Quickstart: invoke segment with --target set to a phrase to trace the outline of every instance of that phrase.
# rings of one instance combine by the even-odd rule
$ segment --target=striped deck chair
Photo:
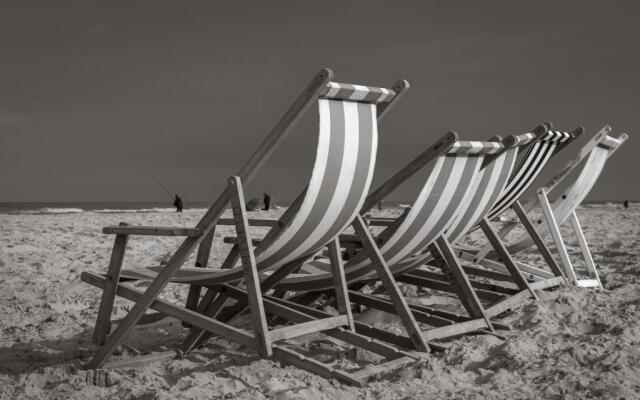
[[[344,271],[350,288],[349,297],[353,302],[399,315],[409,337],[401,337],[382,330],[356,324],[356,331],[403,346],[416,345],[416,336],[426,341],[492,327],[464,271],[460,267],[446,237],[456,236],[478,223],[489,211],[506,184],[516,158],[515,136],[505,139],[504,144],[497,142],[465,142],[455,140],[457,135],[451,134],[445,136],[433,146],[416,158],[368,197],[363,208],[363,214],[432,159],[434,167],[425,178],[423,186],[416,200],[408,212],[388,226],[374,239],[360,217],[354,225],[357,237],[342,236],[342,246],[357,244],[367,251],[359,253],[345,264]],[[389,300],[355,290],[363,282],[379,279],[375,273],[375,264],[386,264],[394,276],[404,276],[435,257],[447,280],[437,288],[457,294],[470,316],[437,310],[414,304],[409,305],[410,315],[394,307],[394,299]],[[314,273],[289,277],[277,286],[280,290],[298,292],[315,292],[332,289],[329,273]],[[310,263],[317,270],[328,270],[327,261],[320,260]],[[397,282],[381,280],[385,291]],[[431,326],[424,331],[416,322]],[[377,257],[369,256],[374,251]]]
[[[93,341],[102,346],[88,365],[93,368],[101,367],[115,347],[149,308],[187,323],[192,327],[192,337],[209,332],[254,349],[264,357],[273,357],[328,378],[337,378],[353,384],[361,384],[374,375],[416,361],[419,357],[353,332],[353,320],[346,290],[341,300],[340,315],[319,318],[311,312],[303,312],[266,299],[263,294],[278,276],[286,276],[297,264],[335,242],[335,238],[354,220],[364,201],[371,181],[376,158],[377,140],[377,120],[408,85],[404,80],[398,83],[397,92],[393,90],[332,82],[332,71],[321,70],[238,175],[230,178],[226,190],[193,229],[185,229],[118,226],[105,228],[103,232],[116,234],[116,243],[106,277],[88,272],[82,273],[82,280],[104,289]],[[253,250],[243,193],[243,183],[249,181],[299,115],[313,102],[317,102],[319,111],[319,134],[316,158],[308,186],[262,242]],[[314,332],[323,332],[353,345],[364,348],[390,360],[355,372],[341,370],[306,357],[278,342]],[[241,266],[220,270],[181,267],[188,254],[200,244],[199,252],[208,252],[212,245],[203,241],[212,239],[213,231],[227,203],[231,203],[237,236],[234,258],[239,258]],[[188,236],[167,264],[161,267],[121,269],[127,235],[149,233]],[[248,305],[253,331],[249,332],[220,321],[211,310],[226,302],[227,297],[241,293],[238,303]],[[195,305],[182,307],[157,299],[162,289],[169,282],[192,284],[191,294],[196,293]],[[111,308],[116,294],[137,303],[108,338]],[[287,319],[297,324],[270,330],[265,312]],[[345,278],[340,265],[332,264],[332,285],[345,287]],[[151,281],[147,290],[142,292],[122,282],[129,279],[145,279]],[[209,289],[200,303],[198,290],[203,285]],[[260,275],[268,273],[268,279],[260,281]]]
[[[570,282],[579,287],[602,287],[598,274],[578,219],[575,210],[584,200],[595,184],[603,169],[607,160],[629,137],[623,133],[617,139],[608,135],[612,129],[608,126],[604,126],[590,141],[585,144],[576,157],[572,160],[543,187],[537,190],[537,195],[520,205],[518,217],[525,223],[526,232],[507,245],[508,250],[512,253],[520,252],[535,244],[536,238],[550,233],[561,261],[565,273]],[[579,243],[589,277],[585,279],[578,279],[558,227],[568,219]],[[546,226],[540,218],[532,224],[526,214],[537,207],[541,206]],[[515,227],[517,223],[509,223],[500,232],[500,236],[504,237]],[[561,191],[557,190],[561,183],[566,188]],[[551,193],[553,201],[548,200]]]
[[[515,261],[509,253],[501,239],[490,224],[490,220],[506,222],[513,219],[502,215],[510,208],[517,209],[518,201],[529,188],[552,157],[556,155],[585,131],[580,127],[571,132],[564,132],[552,130],[534,132],[518,136],[518,142],[527,145],[499,200],[494,206],[488,216],[487,220],[478,226],[490,241],[480,252],[466,249],[464,245],[457,245],[458,255],[465,266],[467,273],[487,279],[502,282],[510,282],[511,269],[515,266],[523,272],[527,280],[531,281],[535,290],[557,286],[565,281],[561,270],[551,255],[548,248],[541,241],[540,252],[544,255],[551,272]],[[501,305],[488,310],[489,314],[493,316],[499,311],[506,311],[508,303],[504,301]],[[502,260],[499,262],[483,257],[490,252]],[[479,264],[486,268],[478,268],[477,265],[468,265],[467,263]],[[514,305],[517,299],[513,298],[510,305]],[[488,272],[486,267],[497,272]],[[546,123],[547,128],[551,127],[551,123]],[[527,295],[523,292],[519,297]]]

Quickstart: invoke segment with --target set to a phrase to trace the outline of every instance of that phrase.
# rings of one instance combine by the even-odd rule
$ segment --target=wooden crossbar
[[[107,226],[102,229],[103,234],[137,235],[168,236],[175,236],[198,237],[202,234],[202,230],[198,228],[174,227],[139,226],[125,225],[127,226]]]

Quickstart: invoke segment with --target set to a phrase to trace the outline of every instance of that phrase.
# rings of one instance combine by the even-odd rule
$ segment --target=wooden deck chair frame
[[[486,316],[480,303],[464,272],[458,264],[450,245],[444,235],[434,239],[428,247],[445,273],[452,291],[457,294],[461,301],[472,317],[446,312],[412,304],[408,306],[415,321],[433,325],[437,327],[426,331],[413,327],[404,321],[410,317],[400,314],[393,306],[393,301],[385,300],[359,292],[353,287],[362,286],[358,282],[364,277],[348,273],[351,289],[348,294],[353,302],[398,315],[410,336],[420,335],[427,341],[484,329],[493,329],[492,324]],[[436,157],[445,155],[454,146],[466,146],[467,150],[459,150],[463,153],[479,151],[482,147],[482,142],[458,142],[456,133],[449,133],[408,164],[369,196],[362,209],[361,214],[365,214],[368,210],[428,163]],[[369,232],[363,220],[359,218],[353,225],[357,235],[354,239],[343,237],[340,245],[356,242],[369,253],[373,252],[378,254],[376,263],[386,265],[387,261],[383,257],[376,241]],[[411,338],[400,338],[396,335],[391,335],[380,329],[361,329],[360,331],[375,338],[401,345],[411,342]],[[313,290],[314,284],[298,285],[292,283],[285,288],[289,290]],[[502,152],[505,147],[499,144],[492,144],[487,152]],[[395,279],[389,282],[383,282],[383,289],[391,285],[398,287]],[[437,348],[438,344],[428,343],[433,348]],[[385,267],[393,271],[393,264]]]
[[[609,157],[627,140],[628,136],[622,133],[618,139],[608,136],[611,131],[610,126],[605,126],[593,136],[569,162],[542,187],[538,189],[535,196],[521,202],[517,201],[513,207],[519,219],[507,222],[500,230],[498,234],[502,240],[521,222],[530,237],[523,237],[506,246],[511,253],[518,253],[534,244],[539,248],[546,248],[546,254],[542,253],[546,260],[553,257],[542,239],[545,232],[550,232],[562,265],[563,273],[573,285],[584,287],[602,287],[598,274],[574,208],[582,201],[596,181],[604,166],[604,161]],[[587,270],[594,277],[590,279],[578,279],[575,272],[558,226],[568,219],[576,236]],[[549,201],[549,194],[563,182],[568,183],[569,188],[565,192],[555,196],[556,200],[553,204]],[[542,208],[543,218],[533,221],[528,217],[528,213],[538,205]],[[486,258],[492,256],[490,250],[485,247],[475,254],[477,258]],[[594,151],[607,151],[601,157],[600,163],[593,162]],[[570,175],[574,170],[578,175],[570,182]],[[573,204],[568,211],[567,207],[568,202]],[[543,219],[547,223],[546,230],[543,224]],[[583,163],[582,170],[576,170]],[[523,268],[523,263],[518,265]],[[560,211],[561,206],[564,211]]]
[[[487,260],[465,251],[463,246],[456,245],[457,256],[464,265],[464,270],[470,275],[482,277],[485,282],[472,281],[473,286],[482,290],[485,298],[490,299],[495,296],[502,296],[503,299],[488,307],[487,314],[493,318],[529,297],[537,298],[535,291],[556,286],[565,282],[565,278],[543,241],[536,237],[539,249],[553,272],[544,279],[529,272],[547,272],[525,265],[514,260],[496,231],[492,226],[491,220],[504,220],[501,214],[507,209],[517,207],[517,200],[530,186],[551,158],[555,156],[570,143],[582,134],[584,130],[580,126],[570,133],[553,131],[551,123],[547,122],[543,125],[539,126],[531,133],[517,136],[518,141],[528,143],[523,149],[519,165],[514,169],[508,185],[500,199],[488,215],[478,226],[489,241],[485,249],[491,249],[497,256],[499,261]],[[512,288],[503,287],[503,282],[516,283],[521,291],[514,293]],[[522,270],[522,273],[514,274],[513,270]],[[479,264],[483,267],[478,269]]]
[[[86,367],[93,368],[104,366],[108,357],[134,325],[142,319],[147,309],[152,308],[162,314],[178,318],[192,326],[224,337],[254,349],[263,356],[271,356],[327,378],[337,378],[353,384],[361,384],[371,377],[420,359],[414,354],[407,353],[353,332],[354,322],[348,307],[349,301],[345,289],[340,301],[342,314],[338,316],[321,316],[302,312],[276,302],[266,301],[262,294],[264,281],[260,282],[251,240],[242,187],[243,182],[249,182],[302,114],[321,95],[347,100],[369,101],[368,96],[375,96],[379,100],[392,97],[390,101],[381,104],[377,109],[379,119],[409,86],[405,80],[398,83],[398,94],[383,88],[381,93],[373,93],[369,88],[341,86],[332,82],[333,72],[323,68],[313,79],[236,176],[230,178],[227,187],[194,228],[141,227],[123,226],[105,228],[104,232],[117,234],[106,278],[86,271],[81,280],[104,289],[93,340],[102,345]],[[241,259],[246,300],[249,304],[254,335],[209,317],[189,308],[176,306],[158,299],[160,293],[180,268],[190,253],[200,246],[197,259],[201,268],[208,258],[214,229],[228,202],[231,202],[238,241],[237,254]],[[280,340],[294,337],[313,332],[323,332],[391,359],[387,362],[352,373],[332,368],[275,343]],[[128,235],[167,235],[187,236],[169,261],[155,276],[144,293],[120,282],[121,269]],[[135,302],[134,306],[109,336],[111,310],[116,294]],[[265,307],[299,324],[270,331],[266,328]],[[336,287],[345,288],[341,263],[332,264]],[[199,288],[191,287],[189,299],[191,308],[197,303]],[[288,263],[276,270],[272,276],[283,275],[292,269]],[[336,255],[335,240],[329,242],[329,250]],[[238,289],[227,284],[227,290]]]
[[[486,328],[492,329],[494,324],[489,321],[490,314],[486,312],[479,299],[494,301],[499,301],[499,304],[491,306],[494,310],[498,307],[504,307],[502,303],[506,303],[510,296],[516,296],[520,301],[523,296],[517,290],[523,291],[536,298],[534,290],[515,266],[511,265],[508,271],[511,275],[504,275],[515,283],[519,289],[503,288],[498,285],[482,283],[470,280],[466,273],[468,268],[463,268],[447,239],[443,236],[438,241],[437,247],[429,247],[433,257],[432,264],[441,269],[442,275],[419,268],[395,277],[400,282],[411,284],[418,287],[458,294],[460,299],[469,299],[475,309],[471,311],[468,306],[469,301],[463,303],[471,315],[481,315],[483,320],[470,320],[461,316],[422,306],[418,312],[429,312],[437,315],[442,318],[454,318],[456,323],[424,332],[431,339],[443,339],[465,333]],[[485,232],[490,228],[486,215],[478,221]],[[393,222],[388,219],[372,219],[373,224],[388,225]],[[515,147],[520,144],[516,136],[510,136],[508,147]],[[480,206],[488,212],[493,205],[495,200],[487,201]],[[488,179],[492,173],[508,173],[510,169],[487,172],[482,179]],[[471,215],[478,211],[470,207],[462,218],[471,219]],[[474,195],[474,203],[480,201],[486,194],[479,191]],[[542,125],[536,128],[535,133],[544,134],[547,130],[546,126]],[[461,225],[456,232],[450,232],[454,235],[465,230],[464,226],[474,225]],[[369,306],[377,304],[369,296],[366,300]],[[363,297],[352,293],[351,299]],[[506,328],[502,323],[496,322],[497,327]],[[498,199],[499,191],[492,197]],[[487,234],[494,233],[491,229]],[[507,180],[502,180],[505,185]],[[485,320],[487,325],[482,325]]]

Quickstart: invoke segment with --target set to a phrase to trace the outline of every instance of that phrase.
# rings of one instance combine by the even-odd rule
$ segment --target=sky
[[[63,1],[3,1],[0,24],[0,202],[171,201],[150,174],[155,174],[171,192],[179,192],[186,202],[215,200],[230,175],[234,175],[321,66],[333,69],[336,81],[390,87],[396,79],[407,79],[412,87],[379,124],[380,138],[374,187],[451,129],[465,139],[485,140],[493,135],[521,134],[548,120],[558,129],[569,131],[580,125],[587,130],[579,145],[606,124],[612,125],[614,134],[629,133],[630,139],[609,161],[589,200],[640,199],[639,139],[634,132],[640,128],[640,25],[636,21],[640,6],[636,1],[303,1]],[[308,182],[317,138],[317,111],[313,107],[245,191],[248,198],[268,191],[277,202],[291,200]],[[415,182],[395,192],[390,199],[408,199]],[[565,155],[553,161],[550,171],[566,162]],[[570,156],[578,147],[571,147],[564,152]]]

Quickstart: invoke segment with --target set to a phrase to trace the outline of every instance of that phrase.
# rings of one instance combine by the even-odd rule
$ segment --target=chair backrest
[[[605,166],[607,159],[629,138],[625,133],[616,139],[605,134],[597,140],[597,144],[589,150],[581,170],[574,176],[569,174],[579,164],[571,162],[571,168],[566,168],[561,171],[562,176],[556,176],[546,185],[545,190],[550,191],[561,182],[565,182],[569,187],[561,193],[555,195],[555,200],[551,201],[551,205],[557,224],[563,223],[578,206],[582,203],[593,187]],[[534,243],[528,234],[522,234],[507,246],[509,251],[513,253],[519,252],[531,247]],[[537,227],[538,232],[543,235],[548,233],[548,228],[544,223]],[[527,208],[531,209],[534,205],[528,205]],[[588,142],[585,147],[590,146]]]
[[[255,248],[256,259],[259,269],[274,268],[296,259],[312,254],[319,250],[351,223],[360,209],[369,190],[375,164],[377,144],[377,127],[376,104],[389,101],[396,95],[388,89],[336,83],[331,82],[318,101],[320,118],[318,148],[315,162],[309,185],[296,214],[274,240],[264,242]]]
[[[519,143],[527,145],[526,150],[519,163],[509,180],[500,198],[495,204],[488,216],[491,219],[499,215],[508,209],[517,200],[522,196],[524,192],[528,189],[551,158],[555,154],[575,138],[583,133],[583,128],[578,128],[571,133],[565,132],[542,129],[545,126],[539,126],[534,132],[521,135],[517,137]]]
[[[473,142],[457,141],[446,151],[434,159],[432,168],[426,177],[425,182],[410,210],[404,217],[385,229],[377,238],[383,241],[379,246],[382,254],[393,274],[403,273],[407,264],[400,262],[410,256],[422,252],[458,220],[462,225],[462,220],[456,219],[460,213],[464,213],[471,207],[489,207],[485,203],[497,197],[505,183],[515,160],[515,151],[505,151],[505,146],[498,142]],[[331,287],[333,282],[329,274],[320,273],[312,276],[287,278],[279,287],[294,290],[310,290]],[[374,271],[374,267],[365,252],[361,252],[343,266],[348,281],[367,279]],[[485,177],[484,170],[498,173],[499,177],[496,181],[495,192],[486,197],[476,195],[476,190]],[[482,168],[485,157],[495,155],[492,161]],[[498,182],[501,176],[502,182]]]
[[[291,261],[313,255],[351,224],[366,198],[373,174],[376,157],[378,133],[376,106],[390,102],[397,94],[389,89],[330,82],[318,97],[319,117],[319,135],[316,157],[309,184],[293,205],[284,214],[289,214],[283,227],[275,227],[255,249],[257,269],[264,272],[275,269]],[[201,281],[210,284],[224,283],[241,279],[243,275],[242,268],[237,267],[228,270],[197,274]]]

